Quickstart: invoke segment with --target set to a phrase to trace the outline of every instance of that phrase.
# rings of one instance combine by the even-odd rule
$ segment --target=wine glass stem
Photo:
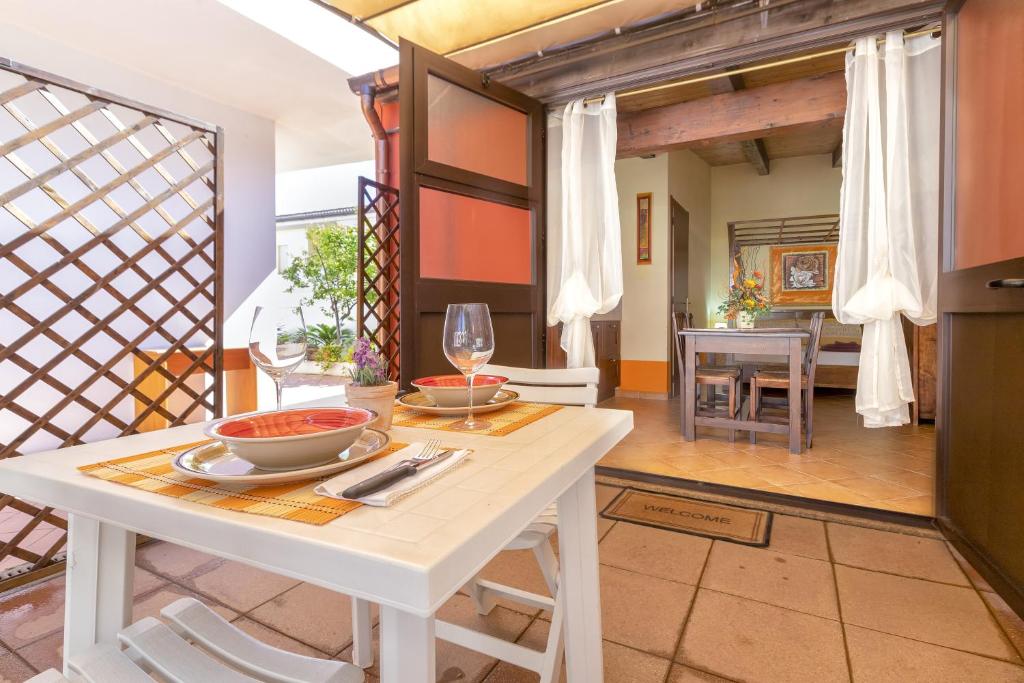
[[[475,425],[473,414],[473,389],[474,373],[472,373],[467,375],[468,398],[468,413],[465,422],[466,427],[471,428]]]
[[[282,410],[282,404],[283,384],[282,380],[276,379],[274,381],[275,384],[277,409],[278,411]]]

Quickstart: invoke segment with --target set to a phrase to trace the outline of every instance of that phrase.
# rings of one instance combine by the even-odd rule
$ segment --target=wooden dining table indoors
[[[808,330],[799,328],[710,329],[690,328],[679,331],[683,341],[684,369],[683,398],[681,404],[684,440],[695,441],[697,426],[787,434],[790,452],[796,454],[802,453],[801,428],[801,388],[802,358],[801,344],[811,336]],[[788,393],[788,422],[784,424],[743,419],[744,409],[740,409],[740,418],[697,415],[696,374],[698,354],[710,354],[786,356],[790,378]]]
[[[381,680],[387,683],[432,683],[435,679],[435,612],[554,501],[558,506],[559,593],[564,595],[566,673],[571,683],[596,683],[603,680],[594,475],[594,464],[632,429],[632,412],[566,406],[500,438],[484,434],[395,426],[390,433],[394,440],[411,444],[441,438],[446,447],[473,449],[466,462],[390,508],[362,506],[321,526],[283,518],[244,513],[169,496],[83,474],[79,466],[204,440],[200,423],[7,459],[0,463],[4,492],[69,512],[64,649],[65,662],[97,643],[116,643],[117,632],[129,623],[132,604],[132,576],[136,534],[142,534],[284,575],[380,604]],[[329,405],[328,400],[306,405]]]

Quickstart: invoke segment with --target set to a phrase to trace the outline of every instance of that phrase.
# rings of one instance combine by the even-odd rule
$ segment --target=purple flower
[[[356,342],[353,351],[353,360],[356,369],[351,373],[353,382],[356,386],[378,386],[388,383],[386,365],[381,357],[372,347],[370,340],[365,337],[360,337]]]

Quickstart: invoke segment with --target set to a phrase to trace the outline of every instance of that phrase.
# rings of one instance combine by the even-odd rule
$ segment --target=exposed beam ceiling
[[[832,73],[712,96],[658,108],[620,115],[618,121],[618,157],[628,157],[730,141],[744,141],[784,134],[800,127],[827,124],[844,119],[846,103],[845,80],[843,74]]]
[[[742,140],[739,143],[746,158],[754,167],[759,175],[768,175],[770,172],[770,163],[763,139],[758,138]],[[723,80],[727,82],[733,91],[740,91],[745,89],[744,75],[740,74],[734,74]]]

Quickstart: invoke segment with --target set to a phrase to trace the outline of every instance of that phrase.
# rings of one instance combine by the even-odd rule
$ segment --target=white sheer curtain
[[[876,37],[860,38],[846,62],[848,97],[843,137],[843,181],[841,193],[839,247],[832,308],[839,322],[864,325],[855,407],[868,427],[897,426],[909,422],[908,403],[914,400],[910,369],[901,321],[901,314],[920,326],[936,321],[936,293],[938,260],[939,118],[941,59],[940,41],[926,35],[905,42],[901,31],[886,33],[882,55]]]
[[[614,171],[617,137],[615,96],[610,92],[601,103],[586,104],[582,99],[571,102],[566,106],[561,119],[561,151],[557,177],[552,172],[556,157],[549,153],[549,196],[560,189],[560,212],[556,214],[554,202],[549,201],[548,261],[548,326],[563,323],[561,346],[567,353],[567,367],[595,366],[595,354],[589,319],[595,314],[609,312],[618,304],[623,292],[621,241],[617,192]],[[557,136],[549,136],[549,150],[555,146]]]

